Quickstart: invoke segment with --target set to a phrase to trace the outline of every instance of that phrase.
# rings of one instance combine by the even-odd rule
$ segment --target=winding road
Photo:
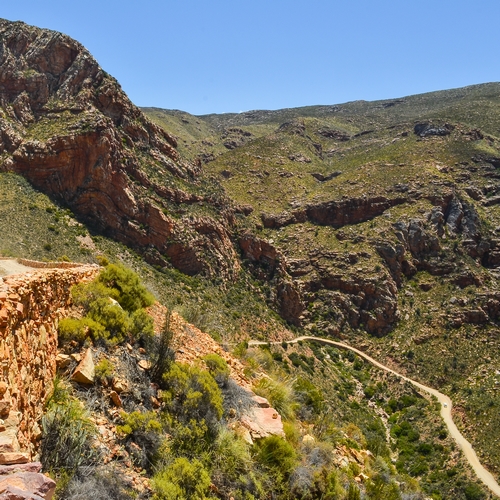
[[[452,402],[449,397],[433,388],[424,385],[401,374],[382,364],[363,352],[347,344],[323,338],[310,336],[302,336],[286,342],[291,344],[303,341],[310,341],[325,345],[329,345],[352,351],[375,366],[392,374],[412,384],[423,391],[436,397],[441,405],[441,415],[447,427],[450,434],[462,450],[466,458],[479,479],[489,488],[489,490],[500,498],[500,486],[490,472],[485,469],[481,464],[474,450],[471,445],[460,432],[454,422],[451,415],[452,407]],[[276,342],[249,341],[249,346],[275,344],[281,344]]]

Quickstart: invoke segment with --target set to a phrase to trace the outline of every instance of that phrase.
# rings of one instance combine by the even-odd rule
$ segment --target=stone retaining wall
[[[68,269],[73,268],[86,267],[86,264],[71,262],[62,261],[60,262],[44,262],[26,259],[19,258],[16,259],[18,263],[32,268],[49,269],[55,268],[62,269]]]
[[[71,300],[70,289],[74,284],[94,278],[100,269],[96,266],[80,266],[74,269],[57,269],[30,273],[5,278],[0,287],[0,464],[26,462],[35,453],[41,433],[39,425],[45,401],[51,389],[56,370],[57,340],[58,320],[63,317]]]

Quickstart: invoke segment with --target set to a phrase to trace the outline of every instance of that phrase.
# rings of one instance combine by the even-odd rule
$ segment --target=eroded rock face
[[[276,214],[263,213],[261,217],[264,227],[275,229],[292,224],[302,223],[308,221],[314,224],[329,226],[337,228],[370,220],[381,215],[388,209],[392,207],[403,203],[407,201],[406,197],[388,198],[383,196],[373,197],[349,198],[313,204],[308,204],[303,208]],[[322,180],[328,180],[326,177]]]
[[[405,197],[389,199],[383,196],[373,197],[350,198],[317,204],[308,205],[306,211],[308,219],[315,224],[332,226],[333,227],[341,227],[348,224],[355,224],[373,219],[375,217],[380,215],[393,206],[401,204],[407,201]]]
[[[369,333],[380,336],[390,331],[398,319],[397,298],[397,284],[391,276],[378,279],[365,276],[362,272],[350,267],[359,259],[358,255],[343,256],[325,252],[321,253],[312,252],[307,259],[289,259],[270,243],[251,234],[246,234],[240,240],[243,256],[251,262],[252,270],[258,278],[270,281],[274,287],[274,302],[282,317],[294,325],[303,326],[308,305],[315,303],[328,320],[319,325],[324,333],[337,334],[344,325],[356,328],[364,327]]]
[[[0,170],[16,172],[26,177],[34,186],[61,201],[100,231],[143,252],[150,262],[163,266],[168,261],[185,273],[217,274],[229,278],[239,269],[226,226],[231,226],[231,213],[227,214],[211,196],[204,195],[198,187],[201,165],[182,161],[177,153],[175,139],[150,121],[131,103],[115,80],[103,71],[84,47],[70,38],[57,32],[35,28],[19,22],[0,21],[0,146],[7,154],[0,163]],[[178,219],[171,215],[171,210],[178,211],[180,206],[195,203],[207,206],[207,211],[215,213],[222,224],[209,216]]]

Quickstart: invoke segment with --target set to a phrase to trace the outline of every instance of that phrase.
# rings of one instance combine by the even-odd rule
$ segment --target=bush
[[[95,375],[97,380],[110,379],[113,375],[114,370],[114,366],[107,358],[103,358],[95,365]]]
[[[126,311],[116,304],[110,301],[109,298],[100,298],[91,303],[88,314],[88,319],[90,319],[104,328],[104,333],[99,336],[93,335],[94,340],[112,340],[114,344],[123,342],[130,330],[130,318]]]
[[[152,480],[153,494],[153,500],[179,500],[183,499],[200,500],[205,500],[211,483],[209,474],[203,465],[199,460],[195,459],[191,462],[185,458],[181,457],[176,459],[168,466],[156,474]]]
[[[72,287],[71,292],[73,302],[77,305],[82,307],[87,313],[92,303],[100,299],[110,299],[117,300],[119,295],[118,291],[108,287],[101,283],[96,281],[94,281],[87,283],[80,283]]]
[[[152,337],[154,334],[154,328],[153,319],[147,313],[145,309],[138,309],[131,314],[130,319],[130,333],[134,339],[146,339]]]
[[[297,457],[296,453],[292,445],[282,438],[274,435],[257,441],[254,446],[256,450],[256,459],[263,465],[286,476],[288,476],[293,469],[295,465]]]
[[[284,419],[293,419],[294,415],[294,406],[293,391],[290,380],[282,382],[267,377],[263,377],[257,381],[253,388],[254,392],[258,395],[264,397],[269,400],[271,406],[277,410]]]
[[[142,284],[137,274],[130,269],[120,264],[110,264],[97,276],[97,283],[103,284],[105,287],[113,289],[119,293],[116,299],[123,308],[129,312],[133,312],[141,308],[148,307],[154,303],[154,297]]]
[[[152,471],[154,466],[158,463],[165,445],[165,441],[163,435],[163,424],[158,418],[155,412],[143,412],[135,411],[129,414],[122,412],[123,425],[117,426],[117,432],[124,435],[128,442],[133,441],[139,448],[130,448],[132,457],[135,463],[145,470]]]
[[[109,338],[110,334],[103,325],[89,317],[85,317],[80,319],[72,318],[64,318],[59,322],[58,337],[58,344],[61,345],[63,343],[71,341],[76,341],[81,344],[89,337],[95,341],[100,340],[106,340]]]
[[[212,463],[212,479],[219,491],[226,498],[234,497],[234,491],[246,491],[250,490],[255,493],[259,490],[259,485],[252,472],[253,464],[248,445],[243,439],[227,428],[222,428],[215,442],[212,454],[211,465]]]
[[[473,483],[469,483],[465,488],[464,492],[467,500],[481,500],[485,498],[486,496],[484,492],[482,490],[478,485]]]
[[[222,396],[219,387],[209,372],[198,367],[183,364],[173,363],[163,378],[166,389],[163,393],[163,399],[165,403],[165,409],[170,412],[174,419],[185,425],[193,420],[199,422],[205,422],[210,433],[215,435],[218,423],[223,413]]]
[[[135,339],[153,337],[153,321],[142,308],[151,305],[154,301],[153,297],[140,282],[138,276],[132,271],[121,265],[112,264],[107,266],[93,282],[76,284],[72,289],[72,296],[74,304],[83,308],[85,315],[82,319],[67,318],[61,321],[59,331],[61,341],[76,340],[82,343],[88,336],[95,341],[114,344],[123,342],[129,335]]]
[[[318,415],[321,413],[324,407],[324,397],[320,390],[311,382],[303,377],[299,377],[295,382],[293,386],[296,400],[300,403],[300,408],[301,416],[307,418],[307,410],[312,413]]]
[[[220,356],[214,353],[206,355],[202,358],[206,365],[211,375],[215,379],[219,386],[223,386],[227,384],[228,378],[229,380],[230,371],[229,367],[226,361]]]
[[[83,343],[87,335],[87,329],[84,321],[80,319],[72,318],[64,318],[59,321],[58,334],[58,341],[60,345],[62,341],[63,342],[68,342],[73,340],[79,343]]]

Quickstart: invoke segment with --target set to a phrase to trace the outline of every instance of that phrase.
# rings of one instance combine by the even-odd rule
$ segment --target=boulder
[[[245,415],[241,418],[241,422],[244,427],[247,428],[252,439],[258,439],[267,437],[272,435],[276,435],[284,437],[283,423],[279,414],[274,408],[270,408],[254,407]]]
[[[42,474],[34,472],[17,472],[9,475],[0,477],[0,499],[11,499],[20,498],[33,499],[41,498],[47,500],[51,500],[55,490],[56,484],[52,479]],[[21,496],[16,497],[16,494]]]
[[[72,376],[72,380],[84,384],[93,384],[95,377],[95,366],[93,361],[92,352],[89,347],[85,353],[82,359],[79,364],[74,371]]]
[[[36,473],[40,472],[42,468],[42,464],[39,462],[31,462],[31,463],[12,465],[4,465],[0,466],[0,476],[8,475],[17,472],[36,472]]]
[[[6,452],[0,453],[0,465],[24,464],[29,462],[29,458],[28,454],[21,452],[16,451],[14,452]]]

